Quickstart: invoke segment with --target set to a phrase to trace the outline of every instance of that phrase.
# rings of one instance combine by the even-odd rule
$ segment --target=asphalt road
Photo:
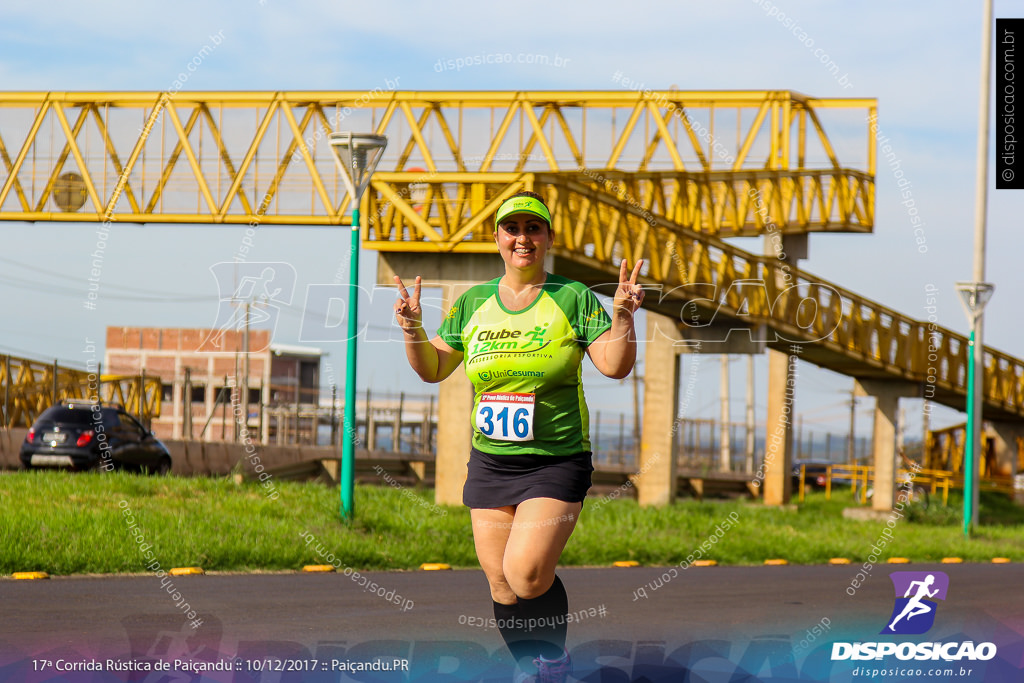
[[[56,578],[48,581],[0,580],[0,681],[314,681],[511,680],[500,633],[484,620],[492,616],[486,584],[480,571],[354,573],[294,574]],[[906,665],[895,657],[880,661],[830,661],[833,641],[992,642],[999,652],[991,661],[938,663],[953,668],[956,681],[1024,680],[1024,565],[882,565],[859,577],[857,566],[720,567],[679,569],[653,568],[560,569],[577,622],[569,625],[569,645],[577,676],[587,681],[676,680],[705,681],[864,680],[851,672],[857,665]],[[888,574],[895,571],[946,572],[950,591],[936,608],[934,626],[924,635],[880,636],[894,609],[895,590]],[[397,672],[349,671],[345,662],[371,662],[379,659],[396,660]],[[125,671],[154,666],[157,661],[171,664],[168,671]],[[215,664],[232,670],[198,672]],[[965,678],[958,666],[975,670]]]

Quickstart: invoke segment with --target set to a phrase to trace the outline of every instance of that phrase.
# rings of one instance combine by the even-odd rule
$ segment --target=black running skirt
[[[591,474],[594,470],[591,451],[587,451],[568,456],[558,456],[527,454],[487,454],[472,447],[468,467],[468,474],[463,493],[463,504],[471,508],[494,508],[518,504],[528,499],[546,497],[568,502],[582,502],[591,486]]]

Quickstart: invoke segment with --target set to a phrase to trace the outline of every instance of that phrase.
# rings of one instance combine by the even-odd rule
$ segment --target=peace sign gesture
[[[626,314],[632,316],[635,311],[640,308],[644,298],[644,291],[642,286],[636,284],[639,273],[643,264],[643,259],[639,259],[629,274],[627,261],[623,259],[620,266],[619,283],[614,296],[613,305],[613,312]]]
[[[417,276],[415,280],[414,291],[411,297],[400,277],[395,274],[394,279],[399,288],[399,298],[396,302],[394,307],[396,318],[400,326],[405,333],[411,335],[415,334],[418,329],[422,328],[422,309],[420,304],[421,286],[422,277]]]

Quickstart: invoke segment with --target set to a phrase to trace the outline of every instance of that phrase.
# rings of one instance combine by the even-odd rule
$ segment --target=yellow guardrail
[[[0,427],[29,427],[42,412],[55,403],[70,399],[97,399],[105,403],[121,405],[128,412],[139,417],[146,423],[161,414],[161,380],[159,376],[103,374],[62,366],[56,362],[47,362],[0,354]]]
[[[941,491],[943,504],[948,504],[949,490],[954,489],[963,489],[963,475],[948,470],[926,469],[899,469],[897,475],[897,486],[902,487],[909,483],[912,489],[918,487],[927,489],[933,495]],[[874,467],[869,465],[836,464],[827,466],[825,472],[825,489],[826,499],[830,501],[833,486],[837,478],[852,486],[856,497],[862,504],[867,502],[868,492],[873,482]],[[1012,477],[988,477],[980,480],[980,489],[998,492],[1012,496],[1014,492],[1014,482]],[[806,463],[800,466],[800,479],[798,484],[799,502],[805,501],[806,477]]]

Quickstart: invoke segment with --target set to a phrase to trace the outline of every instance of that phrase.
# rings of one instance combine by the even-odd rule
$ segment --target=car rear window
[[[93,420],[93,414],[88,404],[80,406],[73,407],[63,406],[53,406],[42,413],[39,418],[39,421],[49,421],[57,423],[72,424],[87,424]]]

